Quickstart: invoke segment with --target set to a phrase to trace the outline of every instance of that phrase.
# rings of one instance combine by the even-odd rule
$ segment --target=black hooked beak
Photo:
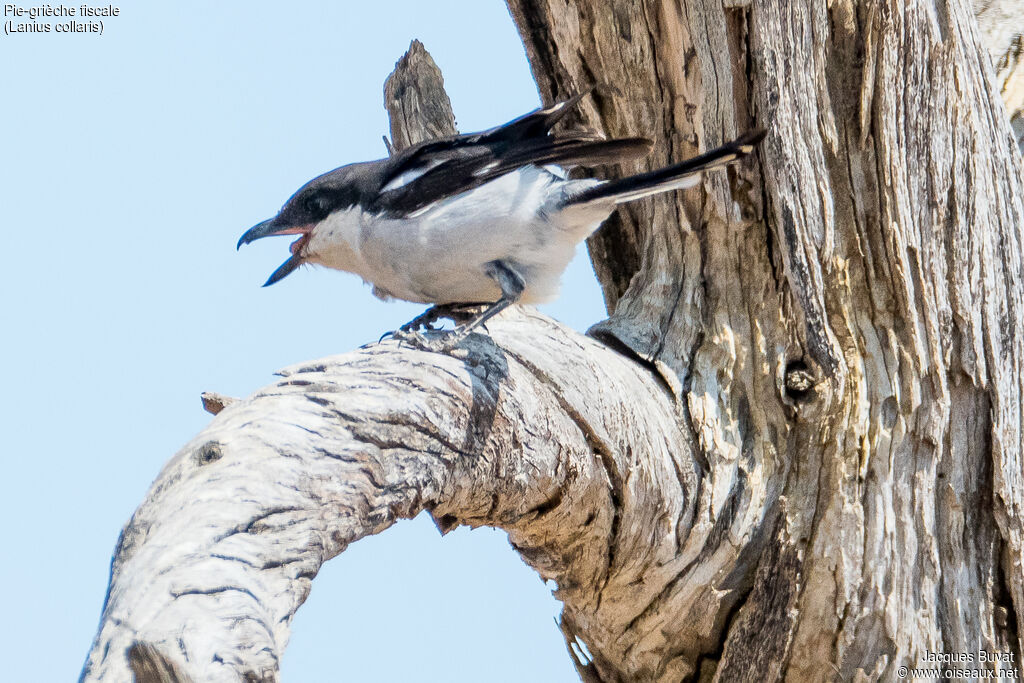
[[[277,221],[277,217],[274,217],[258,224],[246,231],[240,238],[236,246],[236,250],[240,248],[243,244],[248,244],[260,238],[281,234]]]
[[[263,286],[269,286],[281,280],[299,267],[305,261],[301,251],[308,239],[312,226],[282,226],[276,217],[257,224],[245,232],[238,241],[236,249],[240,248],[243,244],[247,244],[261,238],[278,235],[299,234],[300,238],[291,245],[292,256],[274,271]]]

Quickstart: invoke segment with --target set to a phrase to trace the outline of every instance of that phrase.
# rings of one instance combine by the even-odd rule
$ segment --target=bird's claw
[[[395,340],[406,343],[413,347],[424,351],[441,353],[449,351],[465,338],[456,331],[433,331],[433,335],[429,337],[418,331],[404,327],[388,334]]]
[[[448,305],[434,305],[407,323],[401,326],[400,330],[404,332],[414,332],[418,330],[434,331],[438,329],[433,326],[440,318],[451,318],[451,307]]]
[[[377,343],[389,337],[400,342],[404,342],[415,348],[426,351],[442,353],[450,352],[467,337],[473,326],[469,324],[479,313],[479,309],[486,308],[487,304],[441,304],[433,306],[395,331],[386,332]],[[451,320],[456,326],[454,330],[444,330],[433,325],[442,318]]]
[[[390,338],[411,343],[420,343],[416,340],[425,340],[425,338],[418,330],[423,330],[431,332],[437,332],[438,330],[428,324],[424,325],[414,325],[414,321],[403,325],[397,330],[388,331],[382,334],[377,343],[382,343],[385,339]]]

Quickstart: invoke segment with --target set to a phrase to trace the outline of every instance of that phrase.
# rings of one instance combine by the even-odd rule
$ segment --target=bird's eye
[[[315,193],[304,199],[303,206],[309,214],[317,218],[321,218],[327,215],[330,209],[330,203],[328,198],[324,195],[320,193]]]

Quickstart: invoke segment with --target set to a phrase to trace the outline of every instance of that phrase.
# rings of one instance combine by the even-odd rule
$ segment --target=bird
[[[617,163],[644,157],[654,145],[645,137],[605,138],[591,131],[553,132],[553,128],[587,95],[585,91],[489,130],[422,141],[380,160],[347,164],[309,180],[292,195],[275,216],[250,228],[239,239],[237,247],[271,236],[298,235],[290,248],[291,256],[270,275],[264,287],[278,282],[306,263],[358,274],[380,299],[432,304],[430,309],[391,334],[423,349],[438,351],[449,350],[510,305],[545,303],[558,295],[561,276],[574,255],[576,245],[593,233],[620,204],[696,185],[703,172],[722,167],[751,154],[767,132],[756,128],[713,150],[663,168],[615,179],[569,178],[564,169]],[[444,317],[456,323],[453,330],[436,330],[432,324]]]

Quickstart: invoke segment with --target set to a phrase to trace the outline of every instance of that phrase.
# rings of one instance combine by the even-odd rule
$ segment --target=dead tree
[[[524,560],[557,586],[565,638],[584,643],[593,660],[573,655],[584,681],[894,680],[900,666],[918,667],[928,652],[1001,652],[1015,661],[975,666],[1006,669],[1020,663],[1024,592],[1024,462],[1021,231],[1024,206],[1021,159],[1000,90],[1020,118],[1020,41],[1000,17],[1023,14],[1018,3],[975,3],[988,39],[965,2],[879,0],[627,1],[509,0],[545,103],[596,85],[575,122],[613,135],[653,135],[659,144],[643,167],[663,165],[720,143],[757,124],[771,127],[757,157],[678,197],[662,196],[619,213],[589,243],[611,316],[583,336],[529,310],[505,315],[450,356],[420,352],[388,342],[288,368],[277,383],[227,407],[168,463],[120,537],[100,626],[83,680],[275,681],[290,622],[321,565],[358,539],[427,509],[443,531],[461,524],[500,526]],[[452,117],[436,68],[416,45],[386,88],[395,144],[451,130]]]

